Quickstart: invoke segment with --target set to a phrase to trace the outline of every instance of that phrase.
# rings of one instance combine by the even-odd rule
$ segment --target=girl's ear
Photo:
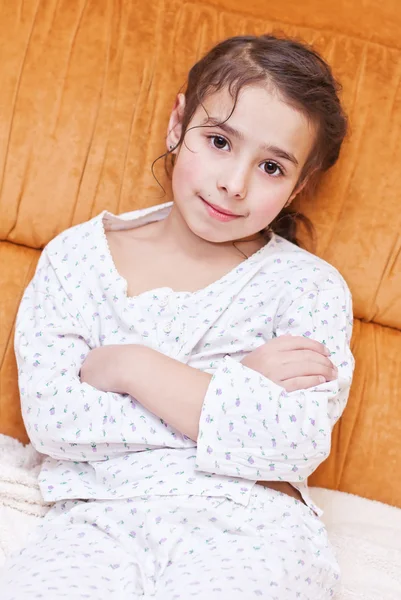
[[[177,95],[177,96],[170,118],[168,126],[166,142],[167,150],[170,151],[174,148],[173,153],[177,152],[175,151],[176,147],[181,137],[182,131],[182,122],[184,114],[185,104],[185,95],[181,93]]]
[[[305,177],[296,187],[293,191],[285,206],[289,206],[295,198],[306,186],[316,171],[317,170],[314,170]]]
[[[304,181],[297,186],[296,187],[289,198],[285,206],[289,206],[295,198],[305,187],[307,183],[308,179],[305,179]]]

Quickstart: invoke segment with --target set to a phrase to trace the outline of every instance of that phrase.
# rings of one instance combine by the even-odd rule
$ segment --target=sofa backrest
[[[401,217],[399,194],[401,185],[401,16],[398,0],[348,2],[344,0],[283,0],[274,4],[261,0],[207,0],[196,2],[149,0],[108,0],[64,2],[34,0],[0,4],[0,182],[0,365],[0,431],[27,441],[20,414],[13,344],[13,326],[20,297],[34,270],[41,248],[63,229],[88,219],[106,208],[117,213],[167,201],[151,172],[152,161],[164,152],[168,114],[192,64],[219,39],[243,33],[283,32],[311,43],[328,59],[343,85],[343,100],[350,117],[351,133],[345,144],[338,165],[324,178],[317,197],[300,201],[300,209],[312,219],[317,232],[316,253],[338,267],[353,291],[355,320],[353,348],[357,364],[349,405],[334,433],[332,455],[311,479],[313,483],[401,505],[401,482],[394,476],[401,450],[401,362]],[[156,176],[165,184],[161,160],[155,166]]]

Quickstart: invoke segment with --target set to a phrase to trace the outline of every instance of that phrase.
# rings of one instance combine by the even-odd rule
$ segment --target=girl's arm
[[[343,412],[348,398],[354,367],[354,361],[350,348],[352,325],[352,303],[349,290],[341,278],[334,281],[328,280],[315,288],[303,292],[278,319],[275,329],[276,336],[288,334],[307,337],[325,344],[331,353],[330,359],[338,369],[338,378],[307,389],[288,392],[253,370],[227,356],[214,374],[205,397],[199,427],[197,458],[198,470],[254,480],[283,480],[293,482],[304,481],[330,454],[332,428]]]
[[[106,346],[93,351],[84,365],[82,375],[96,386],[128,392],[149,410],[192,439],[198,441],[197,458],[198,470],[254,480],[274,480],[301,481],[307,478],[329,454],[332,428],[344,409],[351,384],[354,362],[349,346],[352,326],[352,307],[350,293],[342,280],[328,287],[306,291],[295,300],[285,314],[281,316],[275,330],[277,337],[287,334],[309,337],[325,344],[331,352],[331,361],[338,367],[338,376],[335,380],[307,389],[287,393],[285,389],[262,375],[227,356],[212,376],[183,364],[151,349],[140,346]]]
[[[69,292],[57,276],[57,267],[53,268],[45,249],[41,255],[35,275],[25,292],[17,315],[15,339],[15,349],[17,361],[22,413],[25,425],[33,446],[40,452],[56,459],[76,461],[97,461],[130,451],[137,451],[159,446],[185,447],[194,445],[178,432],[173,430],[128,396],[113,392],[101,391],[86,382],[81,382],[79,374],[82,364],[95,344],[77,308],[69,296]]]
[[[192,440],[197,440],[200,417],[204,400],[212,375],[191,367],[148,347],[128,344],[129,345],[108,345],[96,348],[90,352],[81,369],[81,381],[87,382],[100,390],[110,390],[129,394],[148,410]]]
[[[186,365],[151,348],[140,345],[108,345],[94,348],[86,358],[80,372],[81,380],[100,390],[121,393],[128,393],[149,410],[189,438],[194,440],[198,437],[200,417],[205,396],[212,378],[212,375]],[[287,335],[272,339],[247,355],[241,362],[289,391],[304,389],[320,383],[320,376],[324,381],[336,378],[331,361],[327,357],[328,349],[322,344],[304,337]]]

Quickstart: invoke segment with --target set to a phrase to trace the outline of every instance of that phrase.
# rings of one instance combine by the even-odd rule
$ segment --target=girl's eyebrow
[[[204,124],[205,125],[217,127],[221,129],[228,134],[240,140],[244,140],[244,136],[243,133],[234,128],[226,122],[223,122],[218,119],[210,116]],[[273,145],[266,144],[262,144],[260,147],[261,150],[265,152],[270,152],[279,157],[293,163],[296,167],[299,164],[297,158],[291,153],[285,150]]]

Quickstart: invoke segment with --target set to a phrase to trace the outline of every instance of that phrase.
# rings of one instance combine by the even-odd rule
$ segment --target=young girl
[[[172,178],[173,202],[118,216],[106,212],[57,236],[43,251],[35,275],[25,293],[18,314],[15,339],[23,417],[34,447],[46,456],[39,480],[44,499],[55,503],[20,554],[8,559],[1,587],[3,600],[42,599],[239,599],[322,600],[332,597],[338,584],[339,571],[319,515],[308,494],[306,479],[329,454],[332,427],[341,415],[348,396],[354,364],[349,345],[352,325],[351,297],[346,284],[335,268],[296,245],[288,207],[297,194],[337,161],[347,122],[337,96],[338,87],[327,64],[311,49],[295,41],[264,35],[230,38],[217,46],[191,69],[185,94],[179,94],[168,125],[167,154],[174,159]]]

